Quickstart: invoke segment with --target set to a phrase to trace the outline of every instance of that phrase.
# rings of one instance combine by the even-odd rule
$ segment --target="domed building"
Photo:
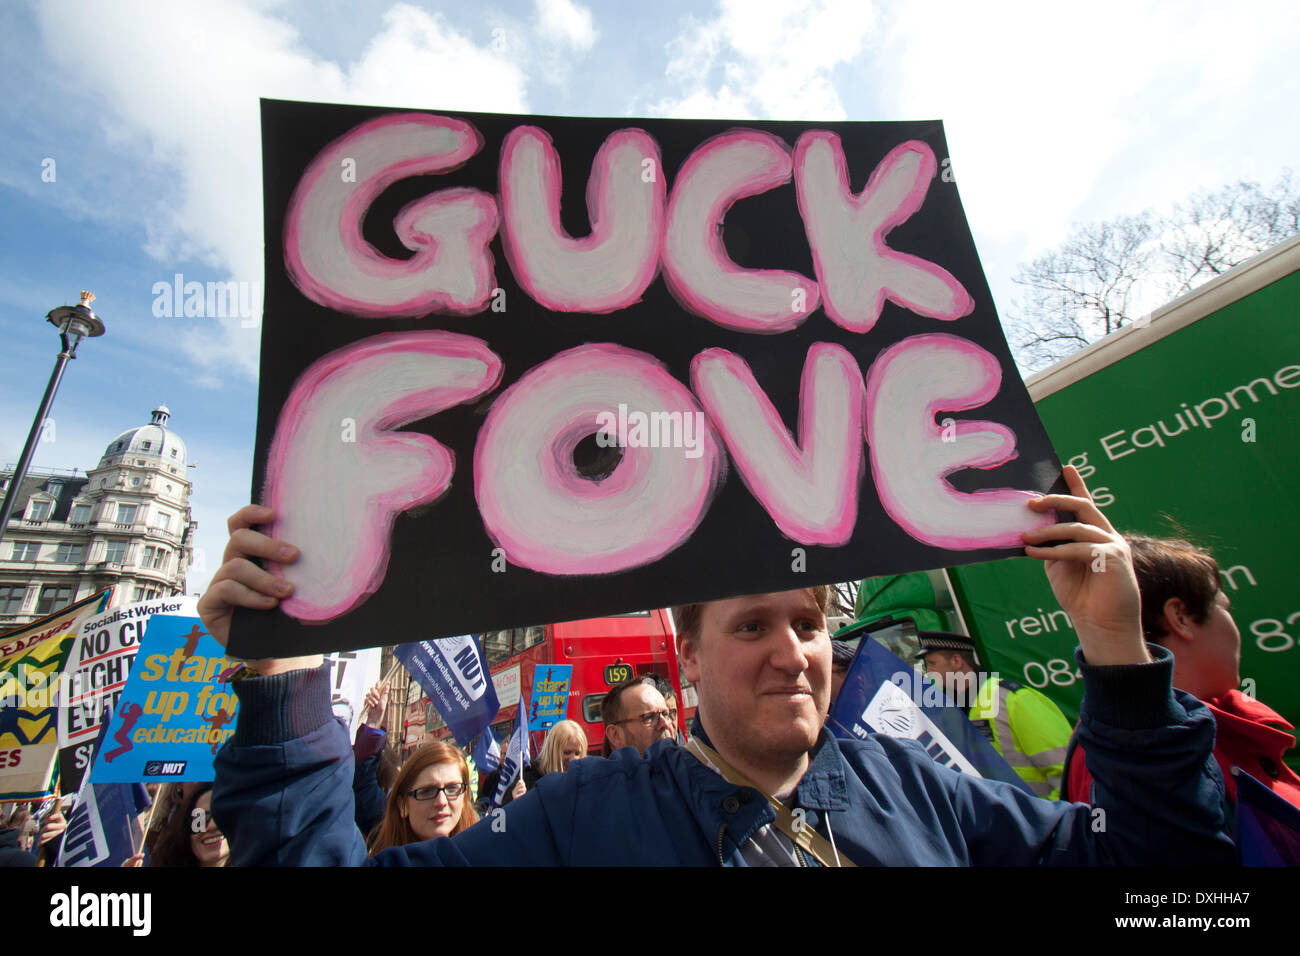
[[[109,442],[97,466],[84,474],[30,470],[24,480],[0,549],[0,630],[23,624],[112,585],[112,606],[184,593],[196,526],[191,517],[186,443],[168,425],[170,410],[162,404],[153,410],[149,422],[122,432]],[[0,482],[6,490],[13,473],[0,472]]]

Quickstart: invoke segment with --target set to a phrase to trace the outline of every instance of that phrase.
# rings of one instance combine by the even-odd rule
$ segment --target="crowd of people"
[[[837,740],[822,726],[851,656],[828,635],[829,591],[825,586],[674,607],[681,672],[698,687],[699,705],[689,737],[681,737],[674,688],[660,677],[642,676],[615,685],[604,698],[602,758],[588,759],[586,732],[572,720],[558,722],[496,807],[497,771],[478,776],[464,752],[450,741],[425,742],[398,765],[381,726],[387,687],[369,691],[365,718],[352,743],[330,712],[328,683],[319,657],[253,662],[233,682],[242,704],[236,734],[217,756],[215,784],[173,784],[159,790],[145,839],[149,866],[205,866],[273,864],[723,864],[742,865],[1234,863],[1231,769],[1247,772],[1299,807],[1300,779],[1283,761],[1293,730],[1279,715],[1239,690],[1240,639],[1210,553],[1184,542],[1120,535],[1096,507],[1076,472],[1066,469],[1070,495],[1044,495],[1029,507],[1073,512],[1077,520],[1025,533],[1026,554],[1043,560],[1056,596],[1076,626],[1085,694],[1077,727],[1016,684],[980,672],[973,643],[963,635],[922,632],[920,655],[931,674],[963,679],[970,695],[958,702],[980,726],[980,708],[998,700],[981,728],[1033,792],[941,768],[915,743],[878,736],[862,741]],[[250,505],[232,518],[228,559],[199,605],[208,632],[224,643],[234,607],[269,608],[292,589],[252,561],[287,547],[252,529],[269,518],[268,509]],[[8,834],[22,831],[19,810],[0,818],[0,861],[22,851]],[[64,821],[56,808],[35,840],[55,844]],[[1112,824],[1098,833],[1091,810],[1105,807]],[[255,746],[276,759],[240,760]],[[351,793],[338,770],[351,761]]]

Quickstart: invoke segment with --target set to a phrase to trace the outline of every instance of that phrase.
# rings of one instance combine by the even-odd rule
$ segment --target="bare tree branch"
[[[1159,218],[1148,212],[1075,227],[1063,244],[1017,269],[1013,281],[1024,290],[1023,298],[1014,302],[1006,323],[1009,339],[1022,370],[1032,372],[1048,366],[1100,338],[1137,321],[1149,306],[1175,298],[1300,232],[1300,186],[1287,168],[1273,187],[1242,181],[1214,191],[1201,190]]]

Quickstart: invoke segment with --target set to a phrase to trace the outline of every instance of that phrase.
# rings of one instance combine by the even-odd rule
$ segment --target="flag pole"
[[[163,784],[151,802],[142,833],[139,846],[135,845],[134,833],[132,837],[133,856],[138,855],[142,852],[142,848],[146,845],[148,836],[156,810],[163,792],[163,788],[171,785]],[[166,796],[171,800],[172,794],[169,789]]]
[[[48,819],[49,813],[47,813],[38,828],[36,836],[38,842],[37,847],[37,858],[36,867],[45,867],[48,857],[43,851],[44,847],[39,842],[41,828],[43,830],[45,819]],[[53,791],[54,805],[50,812],[62,812],[59,805],[61,796],[61,781],[56,781]]]

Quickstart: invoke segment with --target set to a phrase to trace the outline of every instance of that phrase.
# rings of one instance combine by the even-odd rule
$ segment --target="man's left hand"
[[[1076,521],[1035,528],[1023,533],[1027,556],[1045,561],[1045,569],[1055,596],[1074,624],[1086,662],[1098,666],[1146,663],[1153,660],[1146,649],[1142,633],[1139,591],[1128,544],[1094,503],[1077,469],[1067,465],[1063,471],[1071,495],[1047,495],[1029,502],[1030,509],[1041,512],[1052,509],[1074,513]]]

